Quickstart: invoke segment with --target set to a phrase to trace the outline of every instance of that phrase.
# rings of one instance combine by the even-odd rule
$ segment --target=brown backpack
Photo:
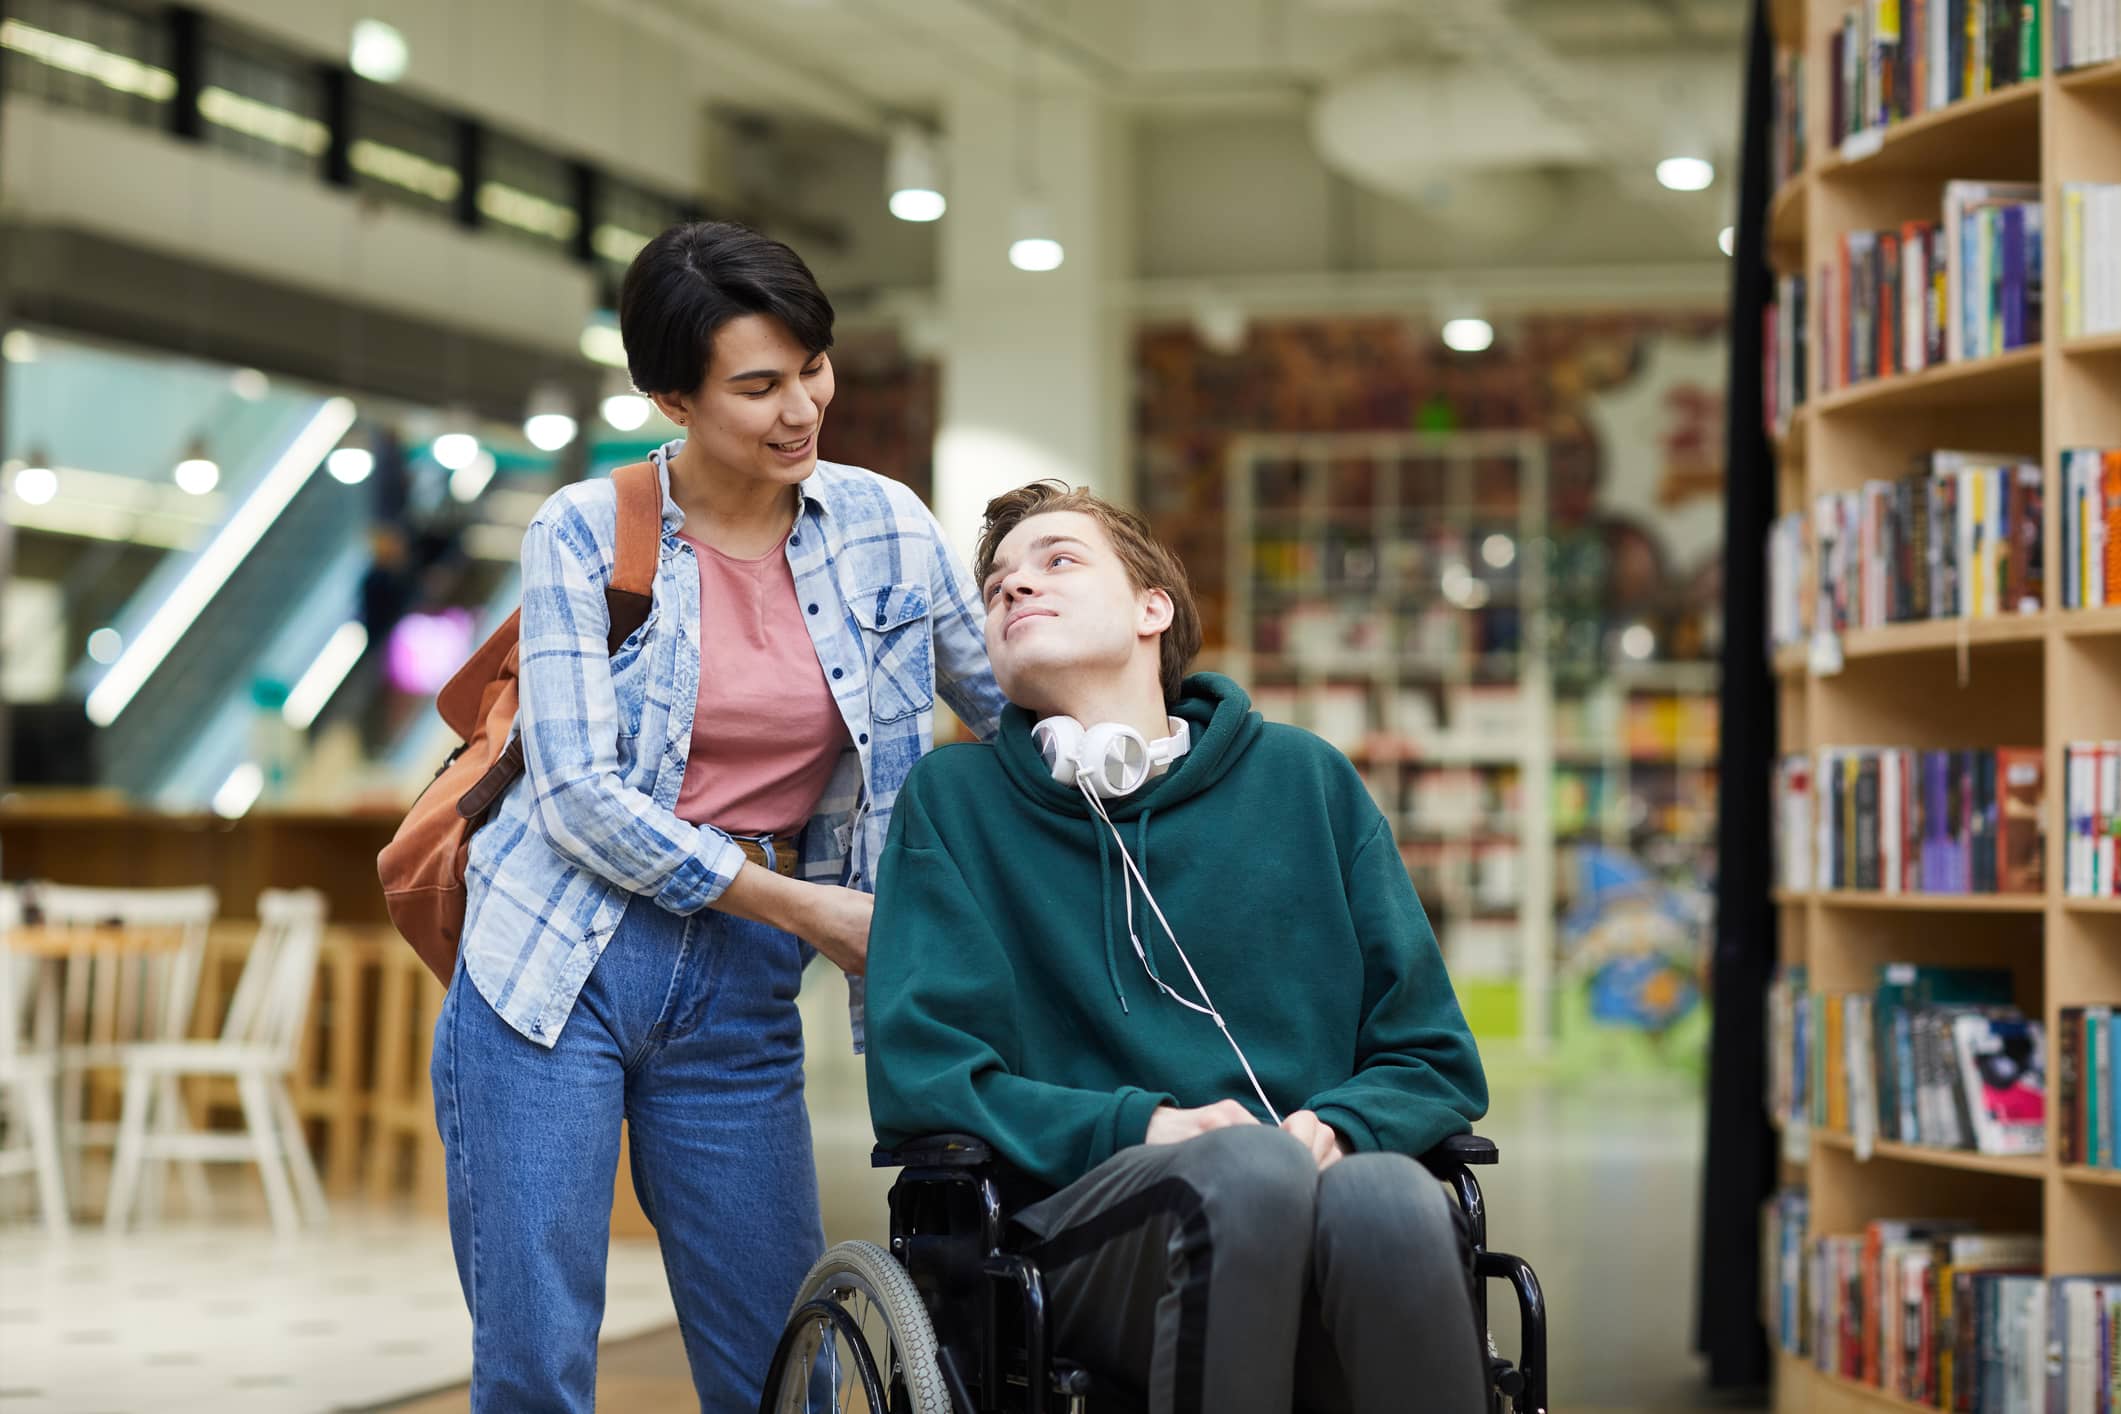
[[[497,629],[438,693],[436,705],[441,716],[463,739],[415,803],[376,863],[390,919],[433,973],[447,985],[452,976],[466,911],[466,871],[470,842],[506,789],[525,771],[524,747],[512,730],[519,706],[519,609]],[[607,650],[613,652],[648,618],[661,538],[661,484],[653,464],[644,461],[620,468],[611,475],[617,493],[616,562],[606,595],[610,624]]]

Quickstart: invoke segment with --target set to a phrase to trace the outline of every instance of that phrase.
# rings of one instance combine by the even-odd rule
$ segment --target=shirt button
[[[858,872],[853,872],[850,877],[850,882],[856,884],[861,883],[862,875]]]
[[[800,538],[799,534],[791,534],[789,541],[791,546],[800,544]]]
[[[862,745],[866,745],[869,740],[868,734],[862,733],[858,735],[858,744]]]
[[[835,681],[843,678],[843,671],[838,668],[833,668],[831,675]]]
[[[819,605],[813,603],[808,606],[808,613],[814,616],[819,613]]]

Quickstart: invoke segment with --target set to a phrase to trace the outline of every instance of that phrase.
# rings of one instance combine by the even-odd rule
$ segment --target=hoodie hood
[[[1004,710],[995,742],[1006,776],[1037,808],[1085,821],[1095,841],[1099,867],[1099,909],[1106,978],[1121,1011],[1130,1010],[1123,974],[1134,964],[1122,959],[1139,948],[1138,962],[1154,986],[1166,985],[1160,959],[1164,938],[1118,849],[1132,849],[1133,866],[1145,880],[1151,878],[1149,826],[1155,817],[1208,790],[1230,772],[1262,735],[1263,725],[1243,690],[1229,678],[1203,672],[1187,678],[1169,714],[1187,722],[1194,740],[1169,771],[1129,795],[1100,802],[1111,823],[1096,819],[1078,787],[1057,782],[1031,734],[1036,721],[1026,709],[1013,705]]]
[[[1103,801],[1107,812],[1115,821],[1129,821],[1151,810],[1164,811],[1207,790],[1227,775],[1259,739],[1264,725],[1241,686],[1217,673],[1196,673],[1183,681],[1179,701],[1167,711],[1188,723],[1193,738],[1189,748],[1168,770],[1129,796]],[[1032,736],[1037,718],[1021,707],[1011,705],[1004,710],[994,744],[1010,784],[1043,809],[1087,819],[1092,813],[1076,788],[1056,782]]]

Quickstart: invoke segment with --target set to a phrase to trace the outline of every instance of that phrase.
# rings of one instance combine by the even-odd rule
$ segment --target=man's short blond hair
[[[1167,703],[1176,703],[1186,672],[1202,646],[1201,617],[1182,563],[1137,514],[1109,503],[1086,488],[1072,488],[1057,480],[1041,480],[994,497],[986,508],[974,565],[975,582],[983,587],[991,574],[999,545],[1016,526],[1032,516],[1060,512],[1081,512],[1100,522],[1136,591],[1162,590],[1172,602],[1173,616],[1160,644],[1160,678]]]

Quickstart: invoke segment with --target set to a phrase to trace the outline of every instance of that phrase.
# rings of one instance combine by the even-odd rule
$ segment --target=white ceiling
[[[697,26],[703,45],[719,35],[829,83],[846,96],[879,110],[931,111],[949,86],[969,80],[1011,90],[1024,84],[1094,87],[1116,101],[1147,107],[1244,96],[1262,102],[1299,97],[1322,83],[1384,62],[1456,58],[1450,15],[1466,6],[1498,12],[1545,45],[1563,54],[1680,49],[1729,55],[1734,69],[1747,12],[1744,0],[1450,0],[1248,0],[628,0],[631,11],[655,10]]]

